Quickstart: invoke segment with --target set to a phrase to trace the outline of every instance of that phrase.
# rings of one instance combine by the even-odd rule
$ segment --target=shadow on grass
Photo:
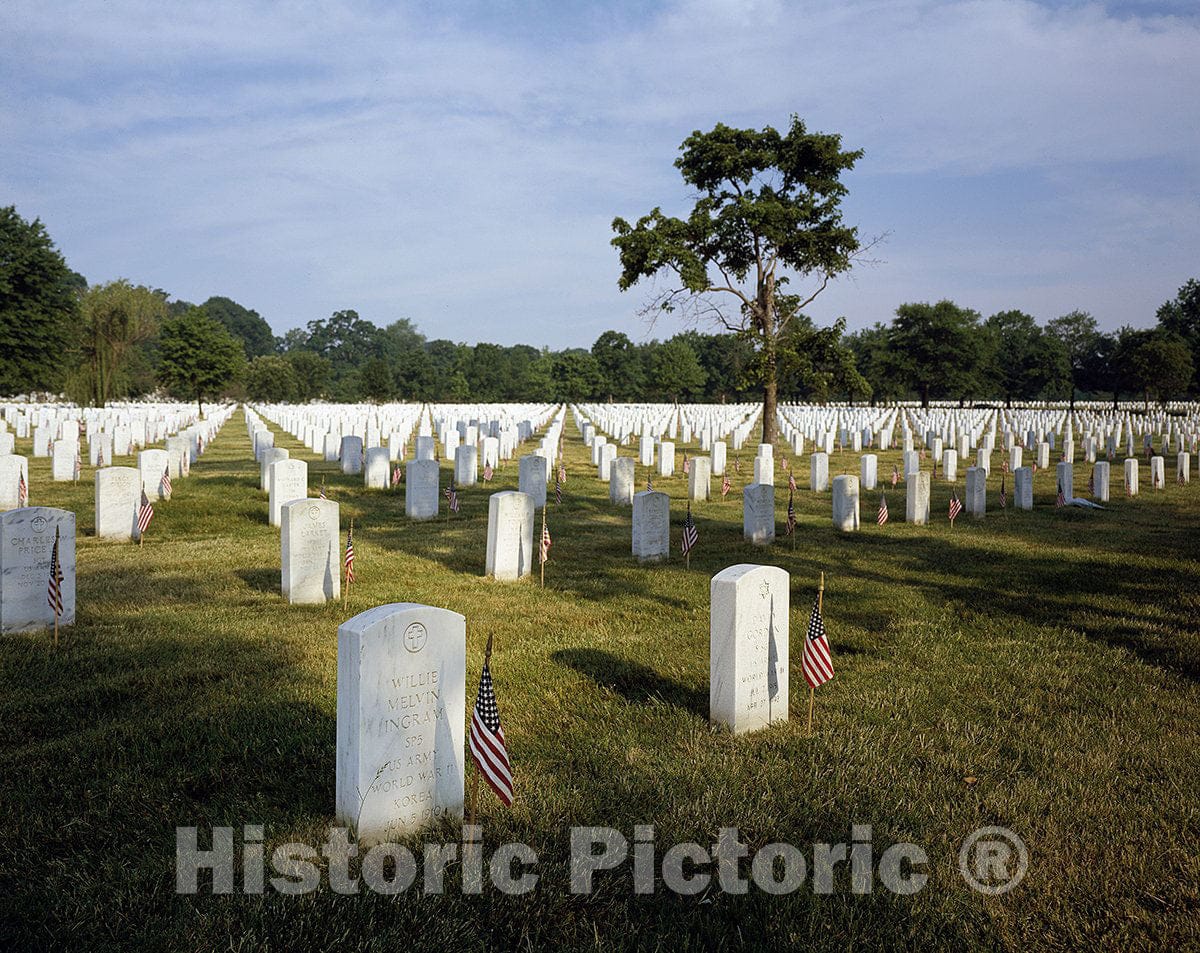
[[[659,701],[685,709],[704,719],[708,718],[708,695],[706,691],[693,688],[662,676],[650,668],[603,650],[584,648],[558,650],[551,654],[551,660],[573,669],[596,683],[617,693],[633,704],[646,704],[652,701]]]
[[[243,569],[236,571],[235,575],[242,579],[251,589],[262,592],[274,594],[279,594],[281,590],[281,581],[279,569]]]

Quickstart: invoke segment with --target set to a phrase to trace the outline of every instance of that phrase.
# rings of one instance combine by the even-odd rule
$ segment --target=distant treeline
[[[347,309],[276,338],[261,315],[224,296],[197,305],[124,280],[93,286],[68,268],[39,221],[26,222],[11,208],[0,208],[0,394],[58,391],[85,405],[160,392],[191,399],[222,395],[271,402],[326,399],[344,402],[410,400],[447,402],[540,401],[746,401],[762,397],[761,356],[746,334],[685,331],[662,341],[635,342],[621,332],[604,331],[590,347],[557,351],[525,345],[463,344],[443,339],[428,340],[405,318],[381,327]],[[1005,311],[986,317],[952,302],[902,304],[891,323],[845,335],[845,319],[820,329],[801,314],[790,325],[776,354],[780,400],[873,402],[934,399],[1011,401],[1136,397],[1163,401],[1200,393],[1200,281],[1190,280],[1158,310],[1155,327],[1101,333],[1091,315],[1079,310],[1041,324],[1021,311]]]

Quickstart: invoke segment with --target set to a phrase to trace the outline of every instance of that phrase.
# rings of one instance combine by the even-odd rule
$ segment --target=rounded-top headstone
[[[336,803],[336,822],[353,827],[360,843],[367,844],[398,839],[445,818],[462,821],[464,799],[465,617],[449,610],[410,603],[399,603],[372,608],[343,623],[338,630]]]

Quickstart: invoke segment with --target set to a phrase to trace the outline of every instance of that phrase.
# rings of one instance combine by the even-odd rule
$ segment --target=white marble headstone
[[[63,612],[59,617],[59,626],[74,624],[75,615],[76,575],[75,542],[75,513],[48,507],[26,507],[0,513],[0,631],[11,632],[53,627],[54,615],[47,598],[51,559],[56,527],[60,531],[59,560],[63,572],[62,594]]]
[[[710,720],[728,726],[737,734],[756,730],[788,718],[789,638],[789,575],[779,567],[742,564],[727,568],[711,579],[710,590]]]
[[[465,664],[465,617],[449,610],[402,602],[370,609],[343,623],[338,630],[336,800],[336,822],[353,828],[361,845],[397,840],[443,819],[462,821],[464,804]]]

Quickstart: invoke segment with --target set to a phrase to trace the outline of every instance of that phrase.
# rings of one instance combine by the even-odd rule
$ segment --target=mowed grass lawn
[[[403,516],[403,492],[368,491],[277,429],[277,443],[308,463],[313,496],[321,483],[355,522],[358,578],[348,606],[288,607],[279,596],[280,550],[239,410],[154,519],[144,548],[95,540],[91,468],[78,485],[50,483],[48,459],[31,459],[32,502],[75,510],[78,520],[78,621],[55,651],[45,633],[0,636],[4,688],[0,702],[0,946],[16,949],[723,949],[1182,949],[1200,946],[1200,571],[1200,482],[1124,499],[1116,465],[1109,511],[1054,510],[1054,472],[1037,474],[1034,512],[999,514],[993,474],[986,520],[945,521],[950,485],[935,482],[932,526],[905,526],[903,486],[887,492],[893,522],[876,527],[877,492],[865,494],[862,531],[843,535],[830,528],[830,495],[809,493],[807,456],[797,461],[797,541],[783,538],[787,476],[776,477],[780,540],[765,550],[742,542],[740,492],[753,470],[747,450],[731,496],[695,507],[700,539],[688,570],[678,553],[685,477],[654,478],[672,497],[672,560],[647,568],[630,559],[630,510],[612,507],[569,420],[565,502],[549,514],[554,543],[545,583],[499,584],[483,577],[488,492],[517,486],[514,460],[490,484],[462,490],[460,516],[414,525]],[[456,865],[440,897],[413,889],[398,896],[332,893],[213,896],[203,873],[199,896],[175,895],[175,827],[197,825],[205,848],[213,826],[265,825],[267,845],[324,842],[334,807],[337,626],[350,614],[403,600],[450,608],[467,616],[469,710],[488,633],[496,635],[493,674],[517,782],[513,808],[482,798],[485,850],[516,840],[537,851],[539,884],[526,896],[462,896]],[[567,889],[570,826],[612,826],[631,840],[639,824],[654,824],[658,855],[679,841],[712,845],[721,827],[736,827],[752,853],[772,841],[794,844],[812,863],[812,844],[850,842],[852,824],[871,824],[874,855],[901,841],[927,851],[929,883],[915,895],[853,894],[844,864],[829,895],[814,894],[811,877],[794,893],[729,895],[713,887],[695,896],[633,894],[631,863],[597,877],[594,893],[576,897]],[[791,573],[791,721],[739,738],[708,724],[709,578],[738,562],[774,563]],[[1028,874],[1012,892],[992,897],[970,890],[957,868],[959,845],[984,825],[1009,827],[1028,845]],[[808,697],[799,662],[819,572],[825,571],[824,613],[838,675],[817,692],[815,733],[805,734]],[[859,472],[857,453],[833,456],[830,475]],[[1087,465],[1076,463],[1076,492],[1087,484]],[[895,452],[880,455],[881,475],[900,459]]]

